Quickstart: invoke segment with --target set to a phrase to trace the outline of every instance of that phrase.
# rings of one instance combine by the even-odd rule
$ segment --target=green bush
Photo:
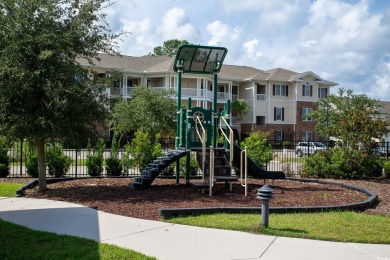
[[[384,163],[383,166],[384,171],[384,175],[386,178],[390,178],[390,161],[388,161]]]
[[[121,161],[119,158],[115,157],[110,157],[105,160],[106,162],[106,171],[108,176],[120,176],[122,172],[122,166]]]
[[[151,140],[148,133],[139,130],[135,133],[135,137],[130,144],[125,145],[125,152],[122,158],[123,165],[126,171],[131,168],[135,166],[142,170],[151,162],[158,157],[162,155],[162,151],[161,144],[157,141],[159,141],[159,135],[156,135],[155,141],[153,143]]]
[[[30,150],[27,154],[25,163],[27,174],[34,178],[38,178],[39,174],[38,169],[38,155],[36,151],[32,150]]]
[[[6,143],[4,139],[2,138],[0,138],[0,178],[4,178],[8,176],[9,174],[9,158],[7,154],[8,151]]]
[[[345,148],[336,148],[332,149],[329,149],[325,151],[320,151],[311,156],[306,159],[303,170],[303,175],[308,177],[319,178],[337,178],[341,179],[345,178],[350,179],[357,179],[365,177],[375,177],[380,176],[382,167],[382,161],[380,157],[375,155],[367,155],[363,150],[353,150]]]
[[[196,155],[193,153],[191,153],[190,158],[190,176],[196,176],[199,168],[198,163],[196,159]],[[187,157],[184,157],[180,159],[180,175],[185,176],[186,174],[186,163]]]
[[[115,135],[112,141],[111,150],[111,157],[106,159],[106,172],[108,176],[120,176],[122,173],[122,163],[120,159],[119,158],[119,151],[118,147],[120,140],[121,139],[118,139],[116,135]]]
[[[90,143],[88,143],[87,152],[87,156],[86,163],[87,171],[89,175],[94,177],[97,176],[101,176],[101,175],[103,171],[103,165],[104,157],[103,157],[105,146],[103,139],[99,139],[96,144],[92,149]]]
[[[240,145],[241,149],[245,149],[246,146],[248,155],[252,160],[257,165],[262,168],[265,168],[267,163],[269,163],[274,157],[275,156],[270,145],[267,145],[267,139],[263,137],[265,135],[259,132],[255,132],[250,134],[251,135],[243,140]]]
[[[48,167],[48,172],[50,176],[58,177],[62,177],[66,174],[70,167],[72,161],[71,157],[67,156],[62,153],[62,146],[60,145],[56,145],[49,147],[49,149],[46,156],[46,163]]]

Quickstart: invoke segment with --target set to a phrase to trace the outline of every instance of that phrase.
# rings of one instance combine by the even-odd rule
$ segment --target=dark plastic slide
[[[251,176],[255,178],[268,179],[285,179],[285,173],[281,171],[267,171],[261,168],[257,165],[248,157],[247,160],[247,166],[248,176]],[[241,159],[241,149],[238,145],[234,145],[234,153],[233,162],[234,166],[238,169],[240,169]]]

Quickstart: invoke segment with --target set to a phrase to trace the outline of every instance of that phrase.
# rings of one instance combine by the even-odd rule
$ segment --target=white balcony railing
[[[193,88],[182,88],[181,90],[181,94],[182,98],[186,98],[190,97],[194,98],[205,99],[213,100],[214,96],[213,92],[209,90]],[[119,88],[107,88],[106,90],[106,94],[110,96],[116,95],[120,95],[126,98],[131,98],[132,94],[132,93],[136,87],[123,87]],[[230,94],[226,92],[217,92],[217,97],[218,101],[225,101],[230,98]],[[166,89],[168,88],[162,87],[153,87],[151,88],[157,91],[161,91]],[[233,95],[232,98],[233,101],[238,99],[238,95]],[[168,90],[174,90],[176,93],[177,89],[171,88]],[[177,97],[177,94],[172,95]]]
[[[266,94],[257,94],[257,101],[265,101],[266,99]]]

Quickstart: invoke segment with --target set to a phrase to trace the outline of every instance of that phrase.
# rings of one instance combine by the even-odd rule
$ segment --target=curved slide
[[[269,179],[285,179],[285,173],[281,171],[267,171],[261,168],[257,165],[248,157],[247,160],[247,167],[248,175],[254,177],[254,178]],[[238,145],[234,145],[234,149],[233,164],[239,169],[240,169],[241,161],[241,149]]]

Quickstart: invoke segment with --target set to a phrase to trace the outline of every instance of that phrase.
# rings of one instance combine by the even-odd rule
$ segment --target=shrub
[[[117,140],[116,136],[113,137],[111,148],[111,157],[110,157],[105,160],[106,162],[106,171],[108,176],[120,176],[122,173],[122,163],[120,159],[119,158],[119,153],[118,144],[120,141],[121,140]]]
[[[105,160],[106,162],[106,171],[108,176],[120,176],[122,172],[122,166],[121,161],[119,158],[115,157],[110,157]]]
[[[71,157],[67,156],[62,153],[62,146],[60,145],[55,145],[50,147],[47,153],[46,158],[46,163],[48,167],[48,172],[50,176],[58,177],[62,177],[66,174],[70,167],[72,161]]]
[[[265,168],[267,163],[268,163],[273,159],[275,155],[272,151],[272,147],[271,146],[267,144],[267,139],[262,137],[265,135],[260,133],[260,132],[256,132],[249,134],[251,135],[243,140],[240,145],[241,149],[245,149],[246,146],[247,148],[248,155],[252,160],[252,161],[260,167]]]
[[[304,176],[318,178],[341,178],[356,179],[366,177],[373,177],[380,176],[382,167],[382,161],[378,156],[372,155],[367,155],[364,151],[345,148],[336,148],[332,149],[329,149],[325,151],[320,151],[306,159],[303,171]]]
[[[105,146],[103,139],[99,139],[96,144],[92,149],[90,143],[88,143],[87,152],[87,156],[86,163],[87,171],[90,176],[101,176],[101,175],[103,171],[103,163],[104,159],[103,157]]]
[[[130,168],[135,166],[142,170],[151,162],[158,157],[162,155],[162,151],[161,144],[157,141],[159,141],[159,136],[158,134],[153,142],[152,142],[147,132],[143,132],[139,130],[135,133],[135,137],[130,144],[125,145],[125,152],[123,158],[122,156],[123,165],[126,171]]]
[[[196,159],[196,155],[193,153],[191,153],[190,156],[190,176],[196,176],[199,168],[198,163]],[[180,175],[185,176],[186,174],[186,163],[187,157],[184,157],[180,159]]]
[[[8,176],[9,174],[9,158],[7,154],[8,150],[6,146],[6,142],[1,137],[0,140],[0,178],[4,178]]]
[[[27,154],[25,163],[27,174],[34,178],[38,178],[39,174],[38,169],[38,155],[36,151],[34,150],[30,150]]]
[[[390,161],[388,161],[384,163],[383,166],[384,171],[384,175],[386,178],[390,178]]]

